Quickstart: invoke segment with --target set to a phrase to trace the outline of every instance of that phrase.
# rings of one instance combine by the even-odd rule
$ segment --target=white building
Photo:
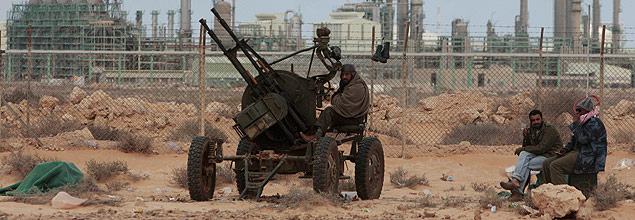
[[[330,15],[331,19],[315,24],[313,29],[315,34],[316,29],[325,25],[331,32],[330,37],[330,44],[341,48],[343,52],[370,52],[372,43],[372,30],[375,26],[375,38],[376,42],[381,42],[382,37],[381,34],[381,25],[377,22],[364,19],[364,12],[332,12]]]

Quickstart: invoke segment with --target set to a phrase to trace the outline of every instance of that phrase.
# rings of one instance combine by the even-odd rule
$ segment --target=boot
[[[382,45],[378,45],[376,51],[375,49],[375,54],[371,57],[371,61],[372,60],[376,62],[380,62],[385,63],[388,61],[382,56],[382,50],[383,46]]]
[[[381,56],[385,59],[386,59],[386,60],[390,58],[389,52],[390,50],[390,42],[385,42],[382,50]]]
[[[512,193],[510,197],[509,196],[509,200],[512,202],[516,202],[524,200],[523,199],[523,194],[517,189],[515,190],[511,190],[511,194]]]

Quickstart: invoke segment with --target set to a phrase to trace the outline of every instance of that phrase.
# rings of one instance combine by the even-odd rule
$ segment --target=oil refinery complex
[[[462,69],[491,66],[493,61],[519,72],[536,72],[536,59],[512,60],[513,54],[538,54],[542,39],[542,52],[546,54],[588,54],[596,54],[600,52],[602,24],[607,26],[605,45],[606,54],[631,54],[632,50],[625,48],[625,37],[620,19],[620,0],[613,0],[613,20],[610,24],[600,20],[600,0],[592,0],[592,11],[582,7],[582,0],[553,0],[554,16],[553,29],[542,38],[529,35],[529,0],[519,0],[520,10],[514,21],[514,34],[498,35],[491,20],[486,24],[486,34],[471,35],[469,29],[470,23],[460,18],[451,21],[451,33],[445,34],[440,33],[438,19],[436,25],[424,25],[424,0],[372,0],[343,4],[329,14],[329,19],[313,23],[313,30],[302,30],[304,23],[301,11],[282,9],[278,12],[254,14],[255,20],[247,22],[235,22],[235,13],[241,6],[236,7],[236,1],[213,0],[214,6],[240,37],[249,39],[249,44],[258,51],[269,52],[292,52],[312,45],[312,37],[305,33],[314,32],[318,27],[327,26],[331,31],[331,44],[340,46],[344,54],[370,54],[374,38],[376,44],[388,41],[392,42],[392,52],[402,51],[408,33],[407,53],[429,56],[436,54],[459,54],[463,53],[480,54],[472,59],[447,60],[447,55],[417,59],[414,66],[419,69]],[[1,49],[6,50],[2,71],[4,80],[19,79],[30,63],[36,79],[86,76],[90,79],[100,76],[123,78],[136,82],[138,78],[146,78],[150,75],[160,81],[185,81],[186,75],[199,70],[193,69],[198,48],[198,27],[192,27],[191,0],[181,0],[179,11],[169,10],[162,14],[157,10],[150,11],[151,25],[143,25],[144,11],[136,11],[132,20],[126,11],[122,10],[122,0],[31,0],[14,5],[9,9],[6,22],[0,22],[2,33]],[[556,56],[548,56],[544,72],[546,76],[564,73],[582,59],[562,61]],[[625,75],[633,70],[633,61],[625,58],[615,64]],[[224,42],[232,40],[215,19],[213,27]],[[30,49],[34,51],[49,51],[48,55],[33,56],[32,61],[27,61],[24,52]],[[88,53],[82,56],[50,56],[70,51]],[[224,62],[210,57],[205,69],[209,69]],[[167,24],[159,24],[158,19],[167,15]],[[399,64],[389,64],[384,71],[389,71]],[[208,45],[209,49],[216,50],[215,45]],[[175,22],[176,16],[179,20],[178,27]]]

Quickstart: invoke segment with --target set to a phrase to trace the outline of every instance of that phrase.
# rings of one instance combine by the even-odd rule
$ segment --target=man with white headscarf
[[[605,164],[607,153],[607,135],[605,127],[603,123],[598,116],[598,111],[594,109],[592,99],[587,97],[576,104],[575,111],[574,122],[568,126],[573,133],[570,140],[567,145],[556,151],[557,156],[549,158],[543,162],[543,168],[542,172],[545,183],[562,184],[568,184],[564,174],[582,174],[597,173],[605,170]]]

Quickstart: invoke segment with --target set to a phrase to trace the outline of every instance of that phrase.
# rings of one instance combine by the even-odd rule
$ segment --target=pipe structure
[[[527,34],[528,30],[528,18],[529,14],[528,7],[528,0],[520,0],[520,15],[519,19],[520,23],[520,30],[519,28],[520,33]]]
[[[566,12],[566,4],[567,0],[554,0],[554,38],[562,38],[566,37],[566,23],[567,19]]]
[[[174,16],[176,12],[173,10],[168,10],[167,15],[168,13],[168,28],[167,26],[168,32],[168,36],[169,38],[173,38],[174,36]]]
[[[152,36],[153,38],[157,38],[158,36],[158,18],[159,12],[158,10],[154,10],[151,12],[152,18]]]
[[[621,0],[613,0],[613,26],[612,35],[613,53],[618,53],[618,52],[620,48],[620,38],[621,30],[619,18],[619,13],[621,12],[620,5]]]
[[[398,0],[397,3],[397,17],[398,39],[400,40],[404,40],[405,36],[405,32],[406,22],[408,22],[408,0]]]
[[[592,39],[595,41],[599,41],[599,29],[601,22],[601,17],[600,19],[601,12],[600,8],[601,10],[600,0],[593,0],[593,9],[592,14],[593,12],[592,19]]]

